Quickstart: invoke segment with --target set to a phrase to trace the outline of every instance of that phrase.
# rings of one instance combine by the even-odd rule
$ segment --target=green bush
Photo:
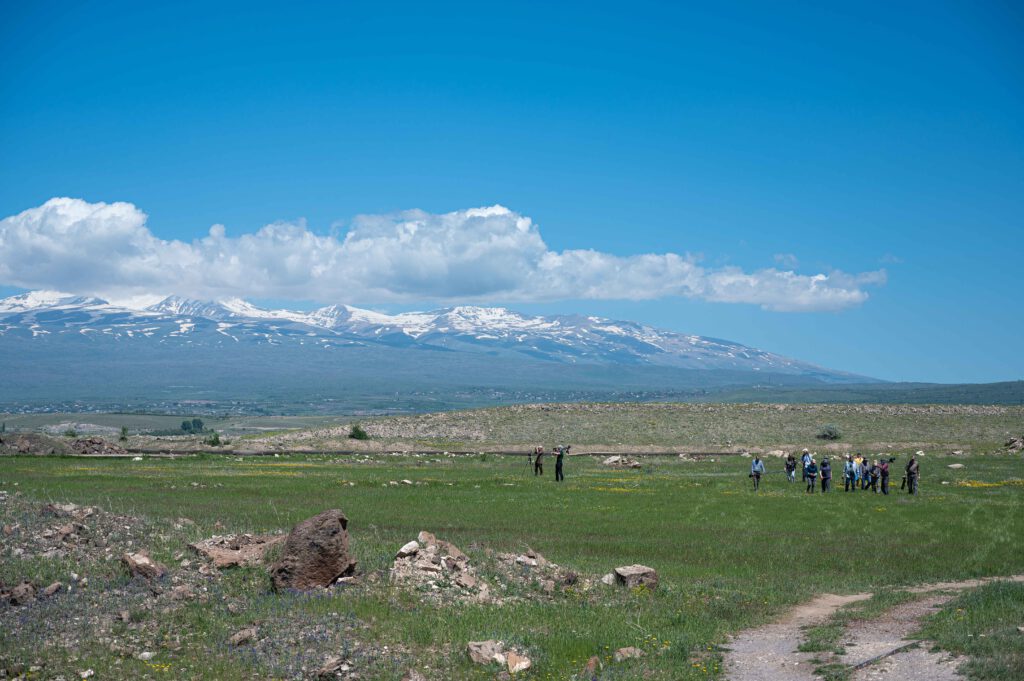
[[[841,438],[841,433],[838,427],[833,424],[828,424],[820,429],[816,437],[823,440],[829,440],[833,441]]]
[[[369,436],[363,428],[359,424],[355,424],[350,428],[349,438],[359,440],[368,440]]]
[[[210,446],[221,446],[222,442],[218,433],[215,430],[205,441],[206,444]]]
[[[65,431],[63,434],[66,437],[72,438],[76,438],[78,435],[77,431],[72,428]]]
[[[120,432],[119,440],[123,442],[128,440],[128,430],[127,426],[122,426]]]

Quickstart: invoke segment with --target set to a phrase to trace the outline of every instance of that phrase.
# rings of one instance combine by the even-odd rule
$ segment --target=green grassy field
[[[434,678],[493,678],[494,672],[470,664],[464,654],[466,641],[494,638],[518,644],[535,662],[527,678],[565,679],[580,671],[587,658],[633,644],[650,650],[643,660],[609,665],[602,678],[715,678],[719,649],[729,633],[766,620],[819,591],[847,593],[937,580],[1024,573],[1024,467],[1019,456],[925,457],[921,496],[857,494],[808,495],[782,478],[780,463],[773,459],[759,495],[748,490],[748,459],[732,457],[692,464],[667,457],[647,457],[643,470],[609,470],[588,456],[570,459],[564,484],[531,476],[525,458],[496,456],[464,458],[385,456],[369,461],[315,455],[243,459],[212,457],[142,461],[12,457],[2,461],[0,489],[19,493],[18,499],[73,501],[146,518],[153,524],[151,547],[156,557],[171,563],[186,541],[228,531],[286,530],[298,521],[331,507],[348,514],[354,551],[364,572],[387,570],[396,549],[424,529],[453,542],[484,566],[488,549],[515,551],[531,547],[563,566],[596,578],[618,565],[641,563],[658,569],[662,582],[653,593],[600,588],[589,595],[560,594],[548,601],[525,600],[501,606],[426,604],[414,594],[373,582],[314,599],[269,594],[267,575],[259,569],[235,570],[217,586],[224,601],[243,597],[251,606],[237,615],[220,605],[189,606],[165,615],[164,630],[200,632],[183,647],[164,646],[155,661],[169,668],[160,672],[131,659],[117,665],[115,677],[129,669],[158,678],[243,678],[276,675],[274,664],[223,645],[229,633],[255,620],[271,621],[283,611],[309,622],[350,622],[354,639],[389,651],[366,659],[362,678],[397,679],[408,665],[429,666]],[[73,568],[3,556],[0,578],[10,584],[25,577],[43,582]],[[66,651],[53,651],[54,665],[113,672],[113,655],[100,643],[85,643],[70,662]],[[0,631],[0,652],[9,657],[23,654],[37,642],[15,629]],[[92,589],[125,585],[116,565],[78,566],[96,576]],[[184,515],[199,527],[175,531],[169,523]],[[405,478],[424,484],[389,486],[387,482]],[[953,460],[967,467],[956,471],[945,468]]]

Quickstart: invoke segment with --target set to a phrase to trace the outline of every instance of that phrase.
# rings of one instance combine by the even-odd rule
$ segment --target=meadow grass
[[[230,572],[220,587],[227,596],[247,599],[260,617],[340,618],[358,624],[358,639],[389,648],[389,656],[376,659],[363,678],[397,679],[411,662],[429,665],[438,678],[493,678],[494,672],[468,663],[465,642],[493,638],[519,645],[535,660],[529,679],[570,679],[593,654],[608,658],[617,647],[637,645],[650,651],[642,660],[608,666],[602,678],[699,679],[720,676],[718,651],[731,632],[766,621],[818,592],[892,591],[921,582],[1024,573],[1024,487],[1004,482],[1024,477],[1020,456],[925,457],[921,495],[854,493],[804,494],[802,484],[785,482],[780,463],[772,458],[760,494],[749,489],[749,458],[721,457],[714,461],[684,462],[668,457],[645,457],[643,470],[612,470],[590,456],[568,459],[564,484],[533,476],[524,457],[379,456],[369,460],[319,455],[250,458],[201,457],[141,461],[19,457],[2,460],[0,488],[38,500],[73,501],[150,519],[163,529],[154,536],[154,556],[167,561],[187,540],[222,532],[287,530],[295,523],[328,508],[340,508],[349,516],[353,550],[363,571],[386,570],[396,549],[424,529],[455,543],[480,564],[487,564],[487,550],[520,551],[529,547],[565,567],[596,578],[619,565],[642,563],[658,570],[662,582],[654,592],[599,588],[594,598],[566,592],[546,601],[522,600],[503,606],[429,604],[411,592],[372,583],[316,599],[269,594],[267,574],[257,569]],[[222,607],[189,606],[166,616],[168,630],[204,632],[192,645],[162,655],[171,668],[158,678],[244,678],[262,663],[224,647],[224,638],[254,616],[236,616]],[[62,569],[4,557],[0,579],[51,578]],[[26,645],[15,633],[0,633],[0,650]],[[176,534],[167,526],[183,515],[199,526]],[[111,656],[96,646],[89,661],[99,670]],[[945,468],[953,460],[967,465],[959,471]],[[423,484],[389,486],[402,478]]]
[[[580,445],[629,445],[707,449],[740,445],[751,446],[794,445],[814,447],[822,444],[815,437],[826,424],[834,424],[840,431],[839,445],[868,446],[877,443],[913,443],[956,446],[971,445],[974,451],[998,450],[1010,435],[1018,435],[1024,428],[1024,407],[1008,406],[953,405],[795,404],[580,403],[574,404],[526,405],[363,419],[362,424],[371,434],[425,441],[441,436],[458,447],[472,447],[474,443],[542,443],[569,442]]]
[[[1024,677],[1024,631],[1019,630],[1024,624],[1024,584],[998,582],[989,584],[963,594],[932,616],[917,636],[934,642],[942,649],[968,658],[960,669],[973,681],[1016,681]]]

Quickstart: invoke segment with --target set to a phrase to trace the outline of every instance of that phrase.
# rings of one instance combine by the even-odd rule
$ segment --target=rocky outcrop
[[[289,534],[284,544],[282,558],[271,568],[271,579],[274,590],[307,590],[329,586],[342,577],[354,574],[357,562],[350,555],[346,516],[340,510],[332,509],[321,513],[296,525]]]
[[[487,600],[489,596],[489,586],[479,579],[466,554],[449,542],[437,539],[431,532],[421,531],[417,540],[408,542],[398,550],[390,572],[391,583],[427,588],[439,597],[446,595],[462,599]]]
[[[128,454],[127,450],[115,444],[109,442],[101,438],[89,437],[74,440],[70,445],[72,450],[78,455],[93,456],[123,456]]]

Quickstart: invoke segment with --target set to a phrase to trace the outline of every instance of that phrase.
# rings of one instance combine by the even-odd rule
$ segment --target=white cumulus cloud
[[[551,251],[531,219],[501,206],[432,214],[416,210],[394,214],[357,217],[342,235],[317,235],[301,223],[274,223],[234,238],[221,225],[212,226],[207,236],[189,243],[157,238],[147,226],[147,215],[130,203],[90,203],[79,199],[55,198],[40,206],[0,220],[0,284],[29,288],[48,288],[124,301],[174,293],[199,298],[249,297],[359,303],[416,302],[522,302],[567,299],[651,299],[679,297],[726,303],[747,303],[778,311],[838,310],[863,303],[868,297],[865,287],[884,283],[885,271],[851,274],[836,271],[809,275],[770,268],[748,272],[733,267],[705,269],[696,257],[671,253],[622,256],[585,249]]]

